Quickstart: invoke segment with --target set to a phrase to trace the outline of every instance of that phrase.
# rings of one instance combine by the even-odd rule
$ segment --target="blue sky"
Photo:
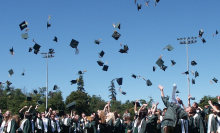
[[[188,0],[182,1],[162,0],[154,7],[154,0],[151,0],[148,7],[144,4],[144,0],[137,0],[137,3],[142,4],[142,9],[138,11],[134,1],[116,0],[107,1],[105,0],[97,0],[93,1],[85,0],[72,0],[60,1],[56,0],[38,1],[14,1],[1,1],[0,8],[0,30],[0,55],[1,59],[0,80],[2,82],[8,80],[12,82],[12,86],[19,88],[27,88],[28,93],[34,89],[46,86],[46,59],[42,58],[41,54],[36,55],[28,52],[28,48],[34,45],[33,38],[41,47],[41,52],[48,52],[49,48],[53,48],[56,52],[53,58],[49,59],[49,90],[52,90],[55,84],[62,90],[64,99],[73,91],[78,87],[75,85],[70,85],[70,80],[78,78],[77,72],[80,70],[88,70],[84,76],[85,90],[91,95],[101,95],[102,99],[109,100],[109,94],[108,87],[112,79],[123,77],[123,84],[121,87],[123,91],[127,92],[127,96],[117,95],[117,100],[123,101],[141,99],[149,100],[148,96],[152,96],[154,100],[160,102],[159,107],[164,107],[160,97],[160,90],[156,87],[160,84],[165,87],[165,95],[171,95],[172,91],[172,85],[176,83],[180,92],[179,96],[187,105],[187,81],[186,76],[180,73],[187,71],[186,60],[186,46],[179,43],[176,38],[197,36],[200,29],[204,30],[204,37],[207,41],[204,45],[199,38],[197,43],[189,45],[189,60],[190,62],[196,58],[197,65],[188,67],[192,70],[199,72],[200,76],[196,78],[196,85],[190,83],[191,95],[196,97],[196,102],[205,95],[217,96],[218,83],[211,84],[209,81],[216,77],[218,80],[220,72],[218,68],[219,64],[219,35],[212,37],[216,30],[220,29],[219,24],[220,1],[214,0],[207,2],[206,0],[194,1]],[[165,72],[158,67],[154,73],[152,69],[160,55],[163,55],[163,59],[168,67]],[[108,72],[102,71],[102,67],[98,66],[97,62],[100,58],[98,54],[102,49],[105,53],[104,57],[100,60],[104,62],[108,61],[109,68]],[[24,21],[28,21],[29,32],[28,30],[29,38],[26,40],[22,39],[21,34],[25,32],[20,30],[19,24]],[[79,40],[79,54],[75,55],[75,50],[69,46],[71,39]],[[153,85],[148,87],[142,78],[136,79],[131,77],[132,73],[136,74],[151,80]],[[120,43],[127,44],[129,48],[128,54],[122,54],[117,51],[121,48]],[[122,35],[116,42],[111,36],[115,30],[116,30]],[[114,29],[112,25],[113,21],[115,23],[120,22],[122,29]],[[175,47],[173,51],[162,50],[169,44]],[[47,29],[46,24],[49,15],[52,15],[50,19],[51,27]],[[15,54],[13,58],[9,53],[9,49],[13,46]],[[8,70],[14,69],[13,77],[8,77]],[[94,44],[94,39],[102,39],[100,45]],[[177,65],[171,66],[171,60],[176,61]],[[53,41],[54,36],[58,37],[58,43]],[[25,68],[25,76],[20,75]],[[190,79],[194,76],[190,72]],[[118,87],[117,83],[115,82],[116,87]]]

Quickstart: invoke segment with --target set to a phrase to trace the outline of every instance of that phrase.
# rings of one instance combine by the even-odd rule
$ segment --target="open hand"
[[[165,88],[163,86],[159,85],[158,84],[158,87],[161,91]]]

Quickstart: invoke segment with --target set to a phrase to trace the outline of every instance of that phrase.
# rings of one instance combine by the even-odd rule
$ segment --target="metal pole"
[[[47,75],[46,79],[47,77],[46,82],[46,110],[48,106],[48,52],[47,54]]]
[[[187,55],[187,70],[189,73],[189,64],[188,51],[188,39],[186,39],[186,43]],[[190,91],[189,82],[189,74],[187,74],[187,78],[188,86],[188,95],[190,95]]]

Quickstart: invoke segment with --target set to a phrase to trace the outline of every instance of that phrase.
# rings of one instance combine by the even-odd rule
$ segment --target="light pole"
[[[196,38],[197,40],[197,37],[192,37],[184,38],[186,37],[182,38],[177,38],[177,40],[180,40],[180,44],[186,44],[187,58],[187,70],[189,73],[189,65],[188,50],[188,44],[192,44],[197,42]],[[187,74],[188,89],[188,95],[190,95],[190,91],[189,80],[190,82],[189,78],[189,74]]]
[[[43,58],[47,58],[47,66],[46,79],[46,110],[48,106],[48,58],[50,58],[54,57],[53,54],[55,53],[54,50],[55,49],[49,49],[49,52],[47,53],[41,53],[43,56],[44,54]]]

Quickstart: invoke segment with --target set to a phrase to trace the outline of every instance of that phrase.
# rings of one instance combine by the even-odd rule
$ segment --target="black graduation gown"
[[[106,132],[104,133],[112,133],[113,127],[113,121],[110,119],[106,124]]]

